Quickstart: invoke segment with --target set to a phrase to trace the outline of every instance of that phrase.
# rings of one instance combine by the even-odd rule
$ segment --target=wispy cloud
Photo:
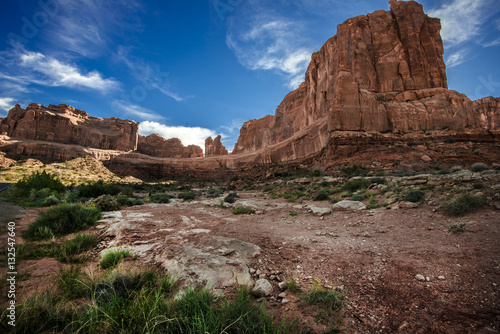
[[[134,0],[128,0],[124,1],[116,0],[103,1],[99,0],[82,0],[80,1],[59,1],[60,8],[59,9],[57,19],[50,22],[45,31],[47,42],[61,50],[68,52],[73,52],[88,58],[94,58],[106,52],[109,44],[115,36],[126,33],[129,29],[140,29],[140,21],[135,14],[141,7],[140,1]]]
[[[448,56],[446,60],[446,64],[448,68],[452,68],[461,64],[465,62],[466,61],[466,57],[470,50],[466,49],[462,49],[453,53],[449,56]]]
[[[28,82],[45,86],[66,87],[76,89],[87,89],[96,90],[105,93],[118,87],[118,82],[113,79],[107,79],[103,78],[102,74],[95,70],[85,73],[75,65],[63,62],[56,59],[37,52],[27,52],[19,55],[20,64],[29,72],[25,76],[21,76],[20,79]]]
[[[479,36],[482,30],[482,25],[487,21],[486,19],[498,12],[498,4],[495,4],[496,0],[477,0],[473,1],[467,0],[454,0],[445,4],[440,8],[427,11],[430,16],[441,18],[442,28],[441,34],[445,43],[449,46],[454,46],[464,42],[469,41]]]
[[[307,47],[307,39],[302,37],[302,28],[300,22],[293,22],[284,18],[256,15],[249,23],[246,29],[241,29],[241,25],[231,24],[227,34],[226,41],[228,46],[235,54],[241,64],[250,69],[255,70],[274,70],[286,77],[290,88],[297,88],[300,83],[304,80],[304,74],[311,59],[312,49]]]
[[[156,113],[149,109],[136,105],[128,103],[122,100],[115,100],[112,104],[112,108],[116,111],[120,112],[124,112],[130,116],[137,117],[140,121],[144,120],[151,121],[160,121],[165,119],[165,117]]]
[[[222,137],[221,140],[223,144],[230,152],[236,143],[240,133],[240,130],[243,125],[245,121],[238,119],[233,119],[229,124],[221,126],[218,129]]]
[[[133,56],[130,53],[130,48],[126,48],[120,45],[115,58],[119,61],[123,62],[137,79],[142,83],[145,89],[150,90],[156,89],[166,96],[167,96],[179,102],[184,100],[186,97],[182,97],[177,93],[171,90],[169,82],[167,80],[169,74],[165,72],[162,72],[159,64],[150,64],[143,60]]]
[[[8,97],[0,97],[0,116],[5,116],[6,114],[10,109],[14,107],[14,105],[15,99]]]
[[[184,145],[195,145],[200,146],[204,151],[204,147],[206,138],[211,137],[217,136],[217,133],[214,131],[209,129],[198,127],[194,127],[172,126],[167,125],[156,122],[149,121],[145,121],[140,124],[139,131],[140,134],[146,136],[155,133],[159,134],[167,139],[176,138],[180,139]]]

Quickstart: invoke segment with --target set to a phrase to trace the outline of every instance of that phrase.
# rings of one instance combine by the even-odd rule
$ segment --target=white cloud
[[[452,68],[457,66],[465,62],[466,61],[465,56],[469,53],[467,49],[463,49],[456,52],[447,57],[446,62],[446,64],[448,68]]]
[[[290,88],[297,88],[304,79],[304,74],[311,59],[312,50],[304,46],[307,42],[302,36],[300,23],[278,18],[271,18],[267,16],[257,16],[251,20],[250,26],[245,29],[241,30],[241,25],[233,24],[228,31],[226,41],[228,46],[235,54],[241,64],[250,69],[255,70],[274,70],[286,77]]]
[[[76,65],[64,63],[56,59],[37,52],[26,52],[19,55],[22,66],[32,72],[23,78],[29,82],[45,86],[60,86],[79,89],[83,88],[101,91],[105,93],[118,87],[118,82],[112,79],[106,79],[102,77],[101,73],[95,70],[84,74]],[[36,76],[35,71],[42,76]]]
[[[4,97],[0,97],[0,111],[3,111],[7,112],[14,107],[14,101],[16,101],[12,98]],[[0,116],[2,115],[6,115],[6,113],[0,112]]]
[[[176,138],[180,139],[182,143],[186,146],[191,145],[196,145],[202,148],[203,152],[205,147],[204,147],[206,138],[218,136],[215,131],[209,129],[198,127],[169,126],[157,122],[147,121],[140,123],[139,129],[139,133],[145,136],[156,133],[162,136],[167,139]]]
[[[128,103],[122,100],[116,100],[112,103],[112,107],[115,111],[120,112],[120,111],[124,112],[128,115],[137,117],[141,120],[156,121],[163,120],[166,118],[151,110],[140,106]]]
[[[450,46],[454,46],[464,42],[469,41],[478,36],[481,32],[481,26],[486,22],[486,18],[493,14],[490,10],[491,0],[454,0],[442,6],[441,8],[428,11],[429,16],[441,18],[442,28],[441,34],[445,43]]]

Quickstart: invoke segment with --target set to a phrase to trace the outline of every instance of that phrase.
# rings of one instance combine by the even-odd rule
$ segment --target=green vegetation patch
[[[128,249],[117,249],[115,250],[111,250],[105,253],[100,261],[100,265],[102,269],[108,269],[113,268],[123,259],[129,257],[129,258],[133,258],[134,256],[130,250]]]
[[[23,233],[23,237],[28,240],[45,240],[65,235],[87,229],[90,226],[94,225],[101,219],[102,215],[101,211],[94,206],[86,206],[82,204],[62,204],[55,206],[40,214],[39,218],[29,225],[27,230]]]
[[[463,216],[469,213],[474,212],[478,210],[483,207],[486,203],[486,201],[483,197],[470,195],[471,194],[463,194],[463,195],[455,199],[451,202],[443,205],[442,208],[444,213],[449,216]]]
[[[231,212],[236,215],[249,214],[254,214],[255,212],[254,208],[248,207],[241,206],[241,207],[236,208]]]

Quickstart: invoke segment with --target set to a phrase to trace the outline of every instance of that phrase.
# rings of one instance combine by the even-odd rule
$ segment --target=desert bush
[[[14,185],[19,189],[21,194],[25,196],[29,195],[31,190],[36,190],[49,189],[50,191],[61,192],[65,189],[65,187],[56,175],[50,174],[45,171],[40,172],[35,172],[19,181]]]
[[[463,170],[462,167],[458,166],[453,166],[450,170],[451,173],[455,173]]]
[[[476,211],[485,205],[487,203],[483,197],[470,195],[469,194],[465,194],[455,199],[451,202],[443,205],[442,207],[445,214],[451,216],[463,216],[468,213]]]
[[[358,179],[350,181],[344,184],[344,185],[341,189],[341,191],[347,191],[352,193],[357,191],[360,190],[364,190],[368,188],[370,186],[371,182],[367,179],[361,178],[362,179]]]
[[[251,214],[255,213],[255,210],[253,208],[247,207],[242,206],[242,207],[235,208],[232,212],[233,214],[238,215],[247,214]]]
[[[59,246],[56,256],[60,261],[67,262],[77,262],[78,258],[76,256],[95,247],[99,243],[99,239],[95,236],[86,234],[80,234],[75,237],[68,240]]]
[[[440,170],[436,173],[439,175],[446,175],[451,173],[450,171],[446,170],[442,169],[444,170]]]
[[[161,203],[163,204],[170,203],[170,198],[171,200],[172,196],[167,194],[154,194],[149,197],[149,201],[155,203]],[[180,196],[179,198],[181,198]]]
[[[132,199],[124,196],[120,196],[116,198],[116,199],[119,204],[123,206],[137,206],[142,205],[145,203],[140,199],[136,198]]]
[[[195,192],[191,191],[188,192],[180,193],[177,197],[186,201],[189,200],[194,200],[197,196],[197,194]]]
[[[376,177],[374,178],[372,178],[371,181],[372,184],[384,184],[388,181],[384,178]]]
[[[454,223],[456,224],[452,224],[449,228],[449,231],[453,233],[454,234],[462,233],[466,231],[466,224],[464,223]]]
[[[79,197],[86,198],[96,198],[103,195],[109,195],[114,196],[120,193],[121,189],[119,185],[114,183],[106,184],[101,180],[95,183],[91,183],[84,185],[79,186]]]
[[[351,199],[353,201],[361,201],[365,199],[365,196],[360,194],[358,194],[354,195]]]
[[[488,169],[488,166],[486,164],[482,163],[476,163],[471,166],[471,171],[476,172],[480,172],[484,171]]]
[[[423,191],[415,190],[416,191],[411,191],[407,194],[406,195],[404,199],[406,201],[416,203],[422,201],[424,198],[425,194]]]
[[[473,185],[473,189],[479,190],[484,189],[485,185],[484,187],[484,184],[480,183],[476,183],[474,184]]]
[[[240,197],[236,192],[231,192],[224,198],[224,202],[232,204],[233,203],[235,203],[236,199]]]
[[[56,237],[83,230],[95,224],[102,216],[102,214],[98,208],[91,206],[87,206],[80,204],[60,204],[49,209],[41,214],[34,222],[29,225],[27,230],[24,232],[23,237],[28,240],[45,240],[55,236]]]
[[[109,195],[102,195],[97,198],[94,203],[97,208],[102,211],[116,211],[121,209],[121,205],[118,202],[113,196]]]
[[[342,167],[340,171],[349,176],[360,176],[365,174],[366,172],[366,167],[360,165],[354,164],[354,165],[347,167]]]
[[[129,249],[114,249],[116,250],[111,250],[106,252],[102,257],[100,261],[100,265],[102,269],[106,269],[113,268],[123,259],[129,257],[133,257],[133,255]]]
[[[313,201],[326,201],[330,200],[328,193],[324,192],[319,192],[313,199]]]

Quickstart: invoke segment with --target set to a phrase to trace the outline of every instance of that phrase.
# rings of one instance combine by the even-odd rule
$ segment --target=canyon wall
[[[440,19],[427,17],[420,4],[414,1],[391,1],[391,11],[380,10],[373,13],[352,18],[339,25],[335,36],[327,41],[320,51],[314,53],[305,76],[305,82],[296,90],[287,95],[276,111],[275,115],[245,123],[240,132],[240,136],[233,150],[234,154],[253,151],[272,146],[298,136],[297,141],[291,141],[281,161],[300,159],[323,148],[336,131],[388,132],[399,133],[447,128],[455,129],[491,127],[498,128],[491,110],[485,119],[477,111],[486,112],[472,103],[465,95],[447,89],[446,67],[443,58],[443,46],[440,34]],[[314,136],[302,134],[304,130],[312,130],[316,132]]]
[[[225,148],[221,142],[221,134],[214,139],[212,139],[212,137],[207,138],[205,142],[205,155],[206,157],[227,155],[229,151]]]
[[[90,116],[85,112],[64,104],[56,106],[52,105],[46,107],[39,104],[32,103],[26,109],[22,109],[19,104],[9,111],[8,116],[0,122],[0,133],[4,133],[11,137],[30,140],[36,140],[68,144],[72,144],[101,149],[127,151],[133,151],[137,148],[138,123],[116,118],[110,118],[102,119]]]

